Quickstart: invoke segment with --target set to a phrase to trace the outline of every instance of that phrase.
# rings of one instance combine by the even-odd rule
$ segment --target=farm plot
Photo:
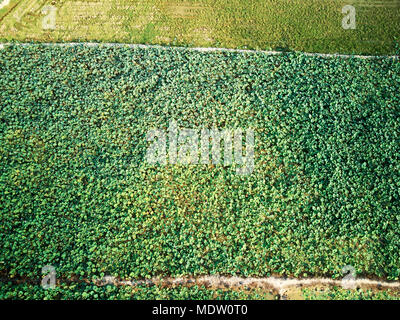
[[[353,265],[358,275],[398,280],[400,273],[400,222],[399,218],[400,162],[400,69],[398,59],[349,59],[312,57],[294,53],[272,56],[261,53],[203,52],[172,48],[52,47],[30,45],[5,47],[0,53],[0,204],[2,222],[0,226],[0,272],[6,278],[40,279],[43,265],[53,265],[60,277],[97,278],[109,275],[124,278],[210,274],[257,276],[282,275],[300,277],[318,276],[341,277],[343,265]],[[148,163],[146,156],[150,143],[145,139],[150,129],[168,130],[173,120],[181,128],[253,129],[254,133],[254,167],[250,175],[238,175],[235,167],[221,163],[197,164]]]
[[[67,0],[29,0],[25,1],[9,0],[0,11],[0,40],[37,41],[43,42],[86,41],[160,44],[164,45],[291,50],[311,52],[375,54],[392,54],[400,35],[400,2],[396,0],[377,1],[373,0],[257,0],[253,1],[239,0],[203,0],[199,1],[181,0],[148,0],[144,1],[118,0],[79,1]],[[345,5],[352,5],[355,9],[355,22],[354,29],[343,29],[342,22],[346,15],[342,11]]]

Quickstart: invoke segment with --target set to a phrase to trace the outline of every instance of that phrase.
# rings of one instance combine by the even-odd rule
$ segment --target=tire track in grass
[[[19,1],[18,1],[2,16],[0,16],[0,22],[2,22],[4,18],[10,14],[18,5],[21,2]],[[0,10],[4,8],[9,5],[11,0],[4,0],[0,5]],[[1,47],[0,45],[0,49],[2,49]]]

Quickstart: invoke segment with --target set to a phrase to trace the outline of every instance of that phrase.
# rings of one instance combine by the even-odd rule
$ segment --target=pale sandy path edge
[[[170,46],[152,45],[136,44],[114,43],[81,42],[67,42],[65,43],[0,43],[0,50],[6,48],[4,47],[12,45],[27,46],[33,45],[56,46],[77,46],[82,45],[90,47],[117,47],[140,48],[144,49],[151,48],[167,50],[173,49],[180,50],[185,50],[201,52],[225,52],[250,53],[262,53],[268,55],[279,55],[287,53],[298,53],[310,56],[316,56],[328,58],[334,58],[338,57],[343,58],[375,59],[397,59],[400,57],[396,55],[384,55],[380,56],[368,55],[360,55],[338,54],[313,53],[294,51],[285,52],[281,51],[250,50],[244,49],[215,48],[211,47],[178,47]]]

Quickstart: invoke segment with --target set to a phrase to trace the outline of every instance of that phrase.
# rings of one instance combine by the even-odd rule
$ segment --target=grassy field
[[[5,41],[15,40],[22,41],[89,41],[160,44],[167,45],[262,49],[294,50],[312,52],[378,54],[394,53],[394,41],[400,37],[400,2],[396,0],[375,1],[371,0],[249,0],[148,0],[144,1],[112,0],[85,1],[59,0],[48,1],[40,0],[11,0],[9,5],[0,10],[0,40]],[[343,30],[341,22],[343,18],[342,7],[352,3],[356,9],[356,29]],[[42,21],[46,15],[41,12],[44,5],[52,5],[57,8],[55,30],[43,30]]]

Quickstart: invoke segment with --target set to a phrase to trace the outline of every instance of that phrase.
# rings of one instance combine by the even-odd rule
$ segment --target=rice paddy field
[[[397,1],[373,1],[353,2],[357,10],[357,29],[341,28],[343,1],[145,1],[7,1],[0,2],[0,87],[0,299],[335,299],[380,300],[399,299],[400,257],[400,73],[398,37],[400,8]],[[187,139],[189,132],[197,132],[190,146],[202,144],[200,133],[209,130],[251,130],[253,137],[228,149],[227,141],[218,144],[223,158],[202,160],[173,162],[172,125],[178,126],[179,137],[176,154],[188,157]],[[267,285],[200,282],[202,276],[251,279],[343,279],[345,266],[352,268],[354,277],[384,283],[380,286],[364,285],[349,289],[331,285],[312,284],[279,290]],[[43,267],[50,265],[56,269],[56,289],[45,289],[40,285]],[[199,50],[190,47],[210,47],[282,50],[279,54],[257,51]],[[141,283],[134,285],[95,284],[107,275],[119,280],[135,279]],[[250,172],[239,174],[244,155],[252,155]],[[43,18],[54,10],[43,6],[57,7],[54,17],[45,20],[47,28],[55,20],[55,29],[43,29]],[[157,146],[161,161],[149,161],[148,150]],[[310,55],[306,52],[350,54],[346,57]],[[158,144],[149,140],[149,129],[158,131]],[[369,59],[351,54],[388,55]],[[227,150],[234,152],[237,163],[229,162]],[[160,46],[109,45],[117,42]],[[177,283],[166,279],[190,279]],[[168,149],[163,149],[162,141],[168,142]],[[47,45],[54,41],[68,44]],[[69,41],[100,43],[81,44]]]

